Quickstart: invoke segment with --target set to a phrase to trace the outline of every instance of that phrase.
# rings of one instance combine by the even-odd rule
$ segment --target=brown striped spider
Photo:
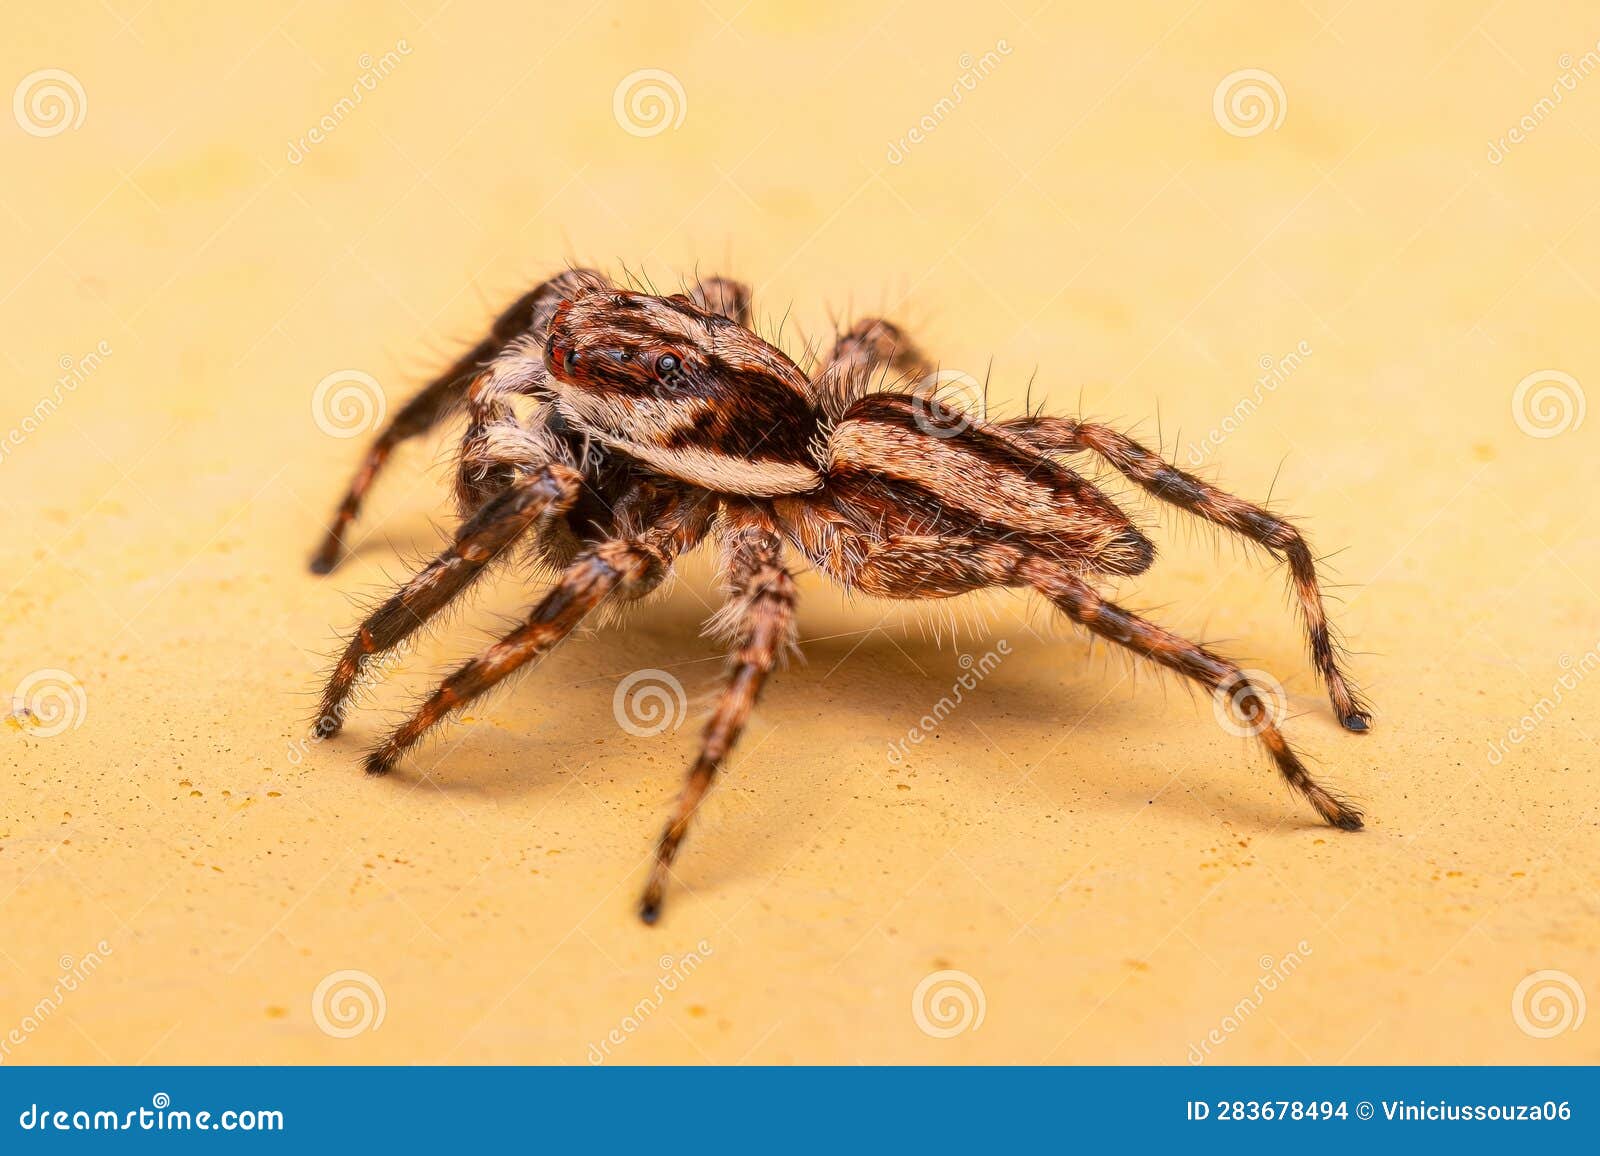
[[[1103,598],[1096,578],[1143,573],[1156,549],[1112,500],[1059,459],[1093,454],[1155,497],[1259,544],[1288,565],[1316,666],[1343,727],[1365,732],[1371,717],[1353,689],[1326,620],[1311,549],[1289,522],[1206,484],[1107,426],[1040,415],[992,423],[972,419],[924,390],[894,389],[889,380],[929,379],[932,363],[888,321],[868,320],[846,331],[812,377],[749,328],[750,295],[742,285],[716,278],[669,297],[619,289],[591,271],[573,270],[538,286],[498,318],[490,334],[405,407],[371,447],[312,566],[331,569],[363,495],[393,447],[463,406],[467,415],[456,488],[464,519],[452,544],[372,613],[351,638],[324,691],[319,730],[336,732],[365,663],[402,643],[524,537],[560,574],[522,624],[457,670],[366,758],[367,771],[382,775],[443,718],[550,650],[598,607],[637,599],[660,585],[679,557],[712,536],[722,547],[728,600],[713,625],[729,646],[729,668],[685,785],[659,842],[639,910],[646,923],[658,919],[666,880],[692,817],[745,724],[765,678],[794,639],[796,587],[785,557],[789,548],[846,589],[892,599],[937,599],[992,587],[1031,588],[1085,630],[1223,696],[1259,739],[1285,780],[1330,824],[1349,831],[1362,827],[1360,812],[1315,782],[1285,738],[1266,695],[1231,661]],[[512,406],[520,397],[533,411],[524,418]]]

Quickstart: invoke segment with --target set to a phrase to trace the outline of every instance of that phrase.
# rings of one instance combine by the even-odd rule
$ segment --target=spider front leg
[[[792,645],[797,591],[792,576],[784,566],[781,540],[765,523],[753,515],[730,516],[730,527],[726,533],[729,599],[718,617],[718,626],[731,637],[730,661],[724,687],[704,731],[699,752],[660,840],[639,908],[640,919],[652,925],[659,918],[666,881],[689,824],[726,757],[742,731],[767,676],[786,646]]]
[[[541,658],[576,628],[590,612],[614,595],[636,598],[658,586],[677,557],[700,541],[709,525],[709,502],[697,495],[674,502],[660,522],[638,535],[605,540],[586,549],[565,570],[523,624],[476,657],[457,668],[403,725],[369,753],[364,763],[369,774],[385,774],[434,725],[529,662]]]
[[[511,401],[514,396],[536,392],[546,381],[541,344],[530,334],[513,340],[488,367],[476,376],[467,391],[467,425],[459,445],[455,482],[456,503],[464,518],[503,490],[518,476],[524,460],[561,460],[563,448],[546,423],[547,413],[537,415],[526,424],[518,416]]]
[[[553,464],[521,479],[492,499],[460,527],[452,544],[379,606],[358,628],[332,673],[323,694],[317,722],[318,733],[327,738],[342,728],[348,700],[368,659],[393,649],[428,621],[479,577],[488,565],[542,516],[563,513],[577,501],[583,478],[567,466]]]
[[[1287,561],[1314,662],[1340,723],[1353,733],[1369,730],[1372,714],[1344,670],[1341,649],[1330,630],[1312,552],[1301,533],[1291,524],[1260,507],[1229,494],[1180,469],[1118,431],[1102,425],[1057,418],[1029,418],[1001,425],[1003,433],[1047,454],[1092,451],[1152,495],[1264,546],[1273,556]]]
[[[335,512],[333,519],[309,564],[313,573],[326,574],[333,570],[345,551],[345,534],[359,513],[363,500],[383,466],[399,444],[430,429],[460,402],[479,356],[493,356],[486,343],[481,343],[410,400],[381,432],[367,450]]]
[[[336,566],[345,549],[345,536],[378,474],[398,445],[433,428],[461,404],[468,388],[483,365],[495,359],[516,337],[535,329],[542,337],[558,302],[581,286],[605,283],[599,274],[584,270],[569,270],[536,286],[498,316],[491,327],[490,332],[408,402],[369,447],[336,510],[334,518],[309,565],[313,572],[326,575]]]
[[[1316,783],[1276,725],[1266,699],[1234,663],[1102,598],[1092,587],[1063,567],[1031,560],[1022,566],[1022,576],[1075,622],[1094,633],[1199,683],[1215,694],[1228,694],[1266,749],[1286,782],[1309,801],[1326,823],[1345,830],[1358,830],[1363,826],[1360,810]]]

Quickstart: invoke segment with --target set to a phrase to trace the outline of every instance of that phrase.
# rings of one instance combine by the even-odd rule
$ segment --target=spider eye
[[[672,354],[664,354],[657,359],[656,365],[658,376],[667,377],[675,373],[680,369],[681,363],[679,358]]]

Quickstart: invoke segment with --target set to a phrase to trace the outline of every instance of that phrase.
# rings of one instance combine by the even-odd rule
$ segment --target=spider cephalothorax
[[[808,378],[786,355],[734,321],[699,307],[684,294],[665,298],[638,293],[603,290],[579,294],[556,311],[544,357],[557,409],[608,445],[670,477],[723,492],[765,496],[816,489],[823,480],[809,459],[808,446],[818,430]]]
[[[443,717],[556,645],[593,610],[642,597],[709,534],[721,540],[729,601],[715,621],[730,644],[730,667],[676,810],[661,838],[639,911],[651,923],[658,916],[665,882],[691,817],[738,736],[766,677],[794,636],[795,583],[785,562],[786,543],[844,588],[893,599],[944,598],[991,586],[1033,589],[1087,631],[1198,683],[1217,696],[1256,734],[1283,776],[1331,825],[1359,829],[1360,812],[1315,783],[1283,736],[1270,700],[1235,664],[1106,600],[1093,585],[1097,575],[1136,575],[1151,567],[1156,549],[1109,497],[1058,459],[1090,452],[1150,493],[1255,542],[1288,563],[1315,662],[1343,726],[1366,731],[1370,717],[1350,686],[1325,617],[1312,554],[1292,524],[1183,472],[1108,426],[1040,416],[990,423],[953,411],[927,391],[906,392],[895,384],[936,377],[933,366],[896,326],[873,318],[844,331],[813,377],[749,329],[750,293],[738,283],[714,277],[671,297],[621,290],[593,272],[573,270],[534,289],[498,320],[489,336],[407,406],[372,448],[312,566],[330,568],[363,494],[393,446],[463,405],[468,413],[456,486],[465,517],[452,545],[375,611],[351,638],[325,689],[319,728],[333,734],[370,656],[394,649],[526,534],[560,576],[522,625],[454,672],[366,761],[369,772],[386,772]]]

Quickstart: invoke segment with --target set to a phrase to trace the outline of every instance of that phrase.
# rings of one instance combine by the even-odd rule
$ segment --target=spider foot
[[[1346,831],[1357,831],[1363,829],[1364,823],[1361,811],[1354,805],[1319,789],[1318,793],[1312,796],[1312,802],[1323,819],[1331,826]]]
[[[365,756],[363,763],[365,772],[371,776],[379,776],[386,775],[400,759],[401,751],[393,748],[391,744],[386,744],[374,749]]]
[[[1364,711],[1353,711],[1343,716],[1340,720],[1342,726],[1347,730],[1353,733],[1367,733],[1371,728],[1371,715]]]

